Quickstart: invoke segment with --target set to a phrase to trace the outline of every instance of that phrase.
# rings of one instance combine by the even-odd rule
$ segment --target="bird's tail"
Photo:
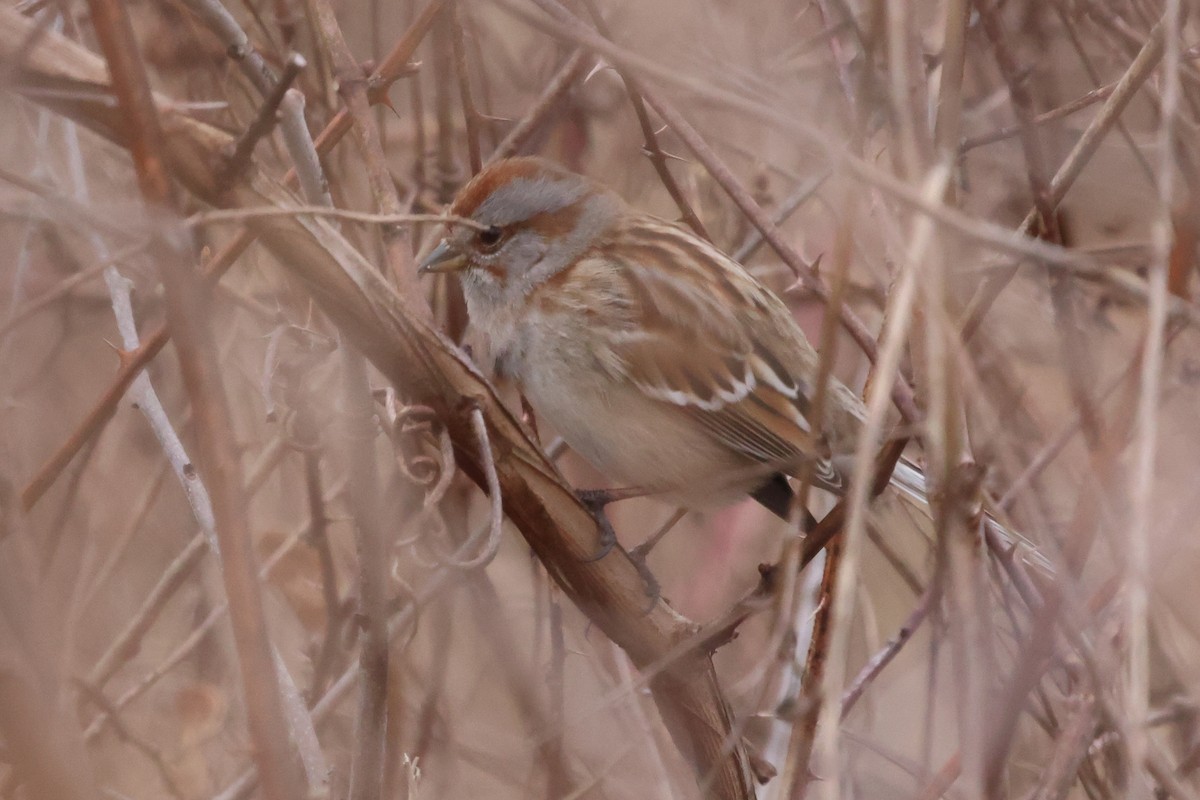
[[[1049,574],[1053,573],[1052,563],[1041,553],[1037,545],[1022,534],[1000,523],[986,508],[983,514],[983,523],[986,527],[986,533],[997,537],[1014,550],[1014,554],[1025,563]],[[901,458],[897,464],[891,478],[891,485],[905,501],[927,515],[932,513],[929,502],[926,476],[921,468],[906,458]]]

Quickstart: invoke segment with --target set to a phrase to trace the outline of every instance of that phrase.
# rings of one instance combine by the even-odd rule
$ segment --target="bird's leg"
[[[676,509],[660,527],[644,541],[630,550],[629,554],[631,558],[644,561],[651,551],[661,540],[687,513],[687,509],[681,507]]]
[[[658,543],[687,513],[686,508],[677,508],[659,528],[644,541],[630,550],[628,554],[637,569],[643,581],[647,594],[651,599],[650,611],[661,595],[661,586],[647,564],[647,557],[651,551]]]
[[[599,531],[600,545],[596,554],[588,558],[588,562],[598,561],[609,554],[617,542],[615,532],[605,513],[605,507],[609,504],[617,501],[652,495],[652,491],[639,487],[627,487],[615,489],[600,489],[576,490],[576,496],[591,513],[596,522]],[[646,594],[651,600],[648,611],[653,608],[660,596],[660,586],[657,580],[647,567],[644,555],[647,550],[663,535],[659,533],[652,537],[653,542],[649,541],[628,554],[642,580]],[[642,548],[646,549],[642,552],[636,552]]]
[[[616,544],[615,533],[605,513],[605,507],[610,504],[622,500],[646,496],[651,493],[646,490],[638,487],[628,487],[615,489],[590,489],[576,490],[576,495],[579,500],[591,513],[597,524],[600,536],[600,546],[597,553],[587,559],[588,562],[597,561],[608,555]]]

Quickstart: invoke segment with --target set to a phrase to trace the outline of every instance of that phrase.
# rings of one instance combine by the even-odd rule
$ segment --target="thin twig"
[[[319,161],[315,156],[312,140],[304,116],[304,95],[283,85],[292,81],[282,78],[277,78],[236,19],[219,0],[184,0],[185,4],[226,47],[226,52],[264,100],[263,108],[279,108],[283,139],[301,182],[305,197],[315,202],[318,197],[328,198],[328,186]],[[278,101],[272,98],[282,91]],[[231,176],[240,173],[240,169],[236,172],[230,170]],[[291,70],[291,57],[286,68]]]
[[[839,737],[840,701],[850,638],[849,622],[857,586],[859,565],[865,537],[866,511],[872,483],[873,454],[882,433],[887,401],[899,376],[900,360],[912,318],[919,277],[932,238],[933,226],[930,217],[916,217],[904,267],[890,302],[874,377],[867,394],[867,417],[854,454],[854,464],[847,501],[848,514],[846,529],[842,536],[845,543],[845,552],[841,574],[833,598],[835,619],[832,624],[830,651],[831,664],[823,681],[815,756],[831,770],[840,770]],[[943,162],[929,172],[921,192],[932,201],[943,197],[950,177],[949,165]],[[824,785],[827,796],[834,800],[838,797],[840,778],[835,774]]]
[[[1092,90],[1077,98],[1049,111],[1034,116],[1029,120],[1033,125],[1038,126],[1067,117],[1109,98],[1118,84],[1114,82]],[[964,139],[958,148],[961,155],[974,149],[1018,136],[1023,128],[1022,122],[998,128],[993,131]]]
[[[273,131],[278,121],[279,106],[283,103],[286,93],[307,64],[304,58],[296,53],[291,53],[286,61],[284,71],[264,99],[254,119],[236,143],[232,153],[225,166],[225,172],[219,182],[226,183],[240,175],[245,169],[258,142]]]
[[[171,336],[165,324],[159,326],[144,338],[142,347],[133,353],[122,353],[120,369],[110,384],[64,442],[39,469],[21,491],[22,506],[28,511],[36,504],[83,446],[97,435],[111,418],[127,389],[143,368],[159,353]],[[368,79],[374,97],[383,96],[387,87],[403,73],[410,58],[435,17],[443,0],[430,0],[425,8]],[[205,281],[217,281],[257,237],[257,233],[244,229],[236,235],[204,266]],[[350,116],[343,109],[330,121],[314,142],[316,153],[327,154],[350,128]],[[293,169],[285,178],[285,184],[296,180],[297,171]],[[311,190],[319,195],[323,187],[315,186]],[[301,170],[300,175],[310,174]]]
[[[347,407],[344,440],[350,470],[349,489],[355,515],[354,533],[359,563],[359,611],[363,632],[359,655],[360,683],[355,725],[355,737],[348,798],[352,800],[379,800],[383,789],[384,750],[388,703],[387,581],[388,553],[376,461],[372,445],[378,433],[364,357],[346,342],[341,350]]]
[[[841,720],[845,720],[870,684],[895,657],[916,632],[927,616],[937,597],[934,585],[926,588],[895,635],[863,667],[843,694],[841,700]]]
[[[481,410],[473,404],[469,411],[472,428],[475,434],[490,504],[489,520],[487,525],[481,528],[464,542],[447,564],[456,569],[469,570],[485,566],[495,557],[501,542],[504,517],[502,495],[486,424]],[[474,555],[467,555],[477,548],[479,552]],[[477,543],[482,538],[482,544]]]
[[[372,76],[365,75],[347,44],[331,4],[328,0],[316,0],[317,19],[325,46],[329,53],[337,81],[339,94],[352,121],[355,140],[366,169],[368,181],[377,208],[382,214],[396,215],[405,213],[398,192],[389,170],[377,130],[371,117],[369,92]],[[425,313],[426,304],[415,301],[419,292],[410,249],[410,237],[408,231],[398,225],[385,225],[382,232],[385,255],[390,275],[402,296],[411,297],[414,313]]]
[[[276,207],[251,207],[232,209],[217,209],[194,213],[185,222],[192,227],[201,227],[206,225],[285,216],[302,215],[335,219],[375,225],[396,225],[408,223],[432,223],[462,226],[480,230],[488,227],[472,219],[448,214],[374,213],[362,212],[317,205],[309,206],[297,205],[284,208]]]
[[[451,7],[453,21],[451,32],[451,43],[455,73],[460,99],[462,105],[467,141],[468,156],[472,175],[477,174],[483,167],[479,123],[480,116],[475,107],[464,43],[465,33],[465,26],[463,22],[463,11],[460,3],[455,0]]]
[[[134,256],[146,249],[148,243],[126,247],[100,260],[97,264],[78,272],[63,280],[53,288],[43,293],[23,306],[0,325],[0,341],[8,336],[12,331],[50,305],[65,297],[77,288],[101,276],[108,266],[130,260]]]
[[[488,158],[488,163],[517,154],[528,140],[571,89],[589,67],[591,59],[583,50],[577,49],[562,65],[547,84],[545,88],[518,123],[513,126]]]
[[[1051,209],[1056,208],[1098,148],[1104,137],[1120,116],[1139,89],[1156,67],[1163,54],[1163,32],[1161,22],[1151,32],[1143,47],[1118,82],[1108,99],[1076,143],[1051,180],[1042,201],[1044,206]],[[969,339],[981,324],[984,316],[1002,291],[1018,272],[1014,267],[991,279],[976,291],[963,315],[962,327],[964,339]],[[1024,235],[1032,231],[1037,217],[1036,209],[1026,216],[1018,230]]]
[[[75,684],[81,691],[84,697],[107,715],[112,722],[113,729],[121,740],[130,744],[150,760],[164,786],[171,795],[182,800],[185,796],[176,783],[161,752],[134,732],[125,722],[99,689],[89,685],[84,681],[76,680]]]
[[[617,67],[618,71],[625,85],[645,142],[645,151],[665,188],[680,212],[683,222],[698,236],[709,242],[711,237],[683,193],[670,171],[666,157],[659,144],[657,134],[648,114],[639,85],[627,70]],[[608,39],[612,38],[611,33],[593,0],[582,0],[599,34]],[[550,14],[560,14],[564,11],[556,0],[533,0]]]
[[[1175,143],[1178,132],[1181,92],[1180,38],[1184,16],[1181,0],[1166,0],[1162,20],[1163,75],[1162,116],[1158,137],[1159,159],[1157,180],[1161,215],[1154,226],[1156,256],[1149,270],[1150,301],[1145,326],[1136,418],[1137,424],[1130,489],[1130,526],[1127,551],[1124,632],[1128,640],[1126,684],[1121,710],[1130,735],[1127,744],[1131,764],[1139,767],[1147,762],[1150,751],[1147,727],[1151,698],[1150,590],[1151,568],[1150,553],[1159,507],[1155,497],[1165,350],[1164,336],[1168,319],[1168,287],[1172,237],[1171,212],[1176,207],[1177,164]],[[1142,773],[1136,772],[1129,778],[1131,791],[1139,793],[1149,788]]]
[[[231,418],[216,359],[215,345],[203,306],[203,296],[198,277],[187,263],[181,236],[172,243],[164,238],[155,250],[160,262],[170,321],[185,383],[193,406],[202,469],[209,481],[217,535],[221,550],[225,588],[230,603],[251,735],[264,779],[264,794],[273,800],[298,797],[302,783],[286,746],[287,729],[281,705],[278,680],[267,635],[250,546],[246,501],[234,440]],[[115,0],[89,0],[89,8],[132,139],[130,146],[143,198],[154,211],[171,213],[175,195],[168,175],[163,131],[126,7]]]
[[[808,649],[801,679],[799,698],[798,718],[794,721],[788,746],[785,776],[788,796],[798,800],[806,796],[808,785],[813,775],[810,765],[818,720],[820,704],[816,701],[825,677],[834,609],[833,605],[835,589],[842,561],[842,545],[834,540],[825,550],[825,557],[818,596],[817,612],[813,619]]]
[[[830,176],[830,171],[824,170],[805,180],[801,181],[791,193],[781,201],[772,218],[773,225],[782,226],[807,200],[811,198]],[[766,240],[760,229],[753,228],[740,245],[732,251],[731,256],[735,261],[744,264],[760,247]]]

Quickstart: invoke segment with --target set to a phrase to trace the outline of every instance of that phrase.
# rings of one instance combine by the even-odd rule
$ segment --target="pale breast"
[[[596,361],[604,356],[602,349],[588,345],[595,333],[587,329],[587,316],[555,314],[551,319],[541,318],[516,337],[524,350],[517,379],[542,422],[551,425],[574,450],[617,486],[653,489],[664,492],[664,498],[691,507],[715,507],[737,500],[765,478],[752,468],[752,463],[717,442],[695,420],[680,409],[647,396],[628,383],[617,383]]]

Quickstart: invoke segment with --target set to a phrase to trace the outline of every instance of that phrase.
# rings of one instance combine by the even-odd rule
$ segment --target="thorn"
[[[673,154],[661,149],[661,147],[657,154],[651,151],[646,147],[644,145],[641,149],[642,153],[647,157],[653,159],[661,155],[661,157],[678,161],[682,163],[689,163],[688,159]]]
[[[611,69],[611,66],[606,62],[598,58],[597,62],[583,79],[582,83],[588,82],[593,76],[606,69]]]
[[[377,105],[381,105],[390,110],[398,119],[402,117],[400,113],[389,96],[384,95],[377,101]]]
[[[801,292],[809,293],[811,290],[805,278],[799,276],[796,281],[784,288],[784,293]],[[808,266],[814,277],[819,276],[821,263],[825,253],[821,253],[816,256]]]

